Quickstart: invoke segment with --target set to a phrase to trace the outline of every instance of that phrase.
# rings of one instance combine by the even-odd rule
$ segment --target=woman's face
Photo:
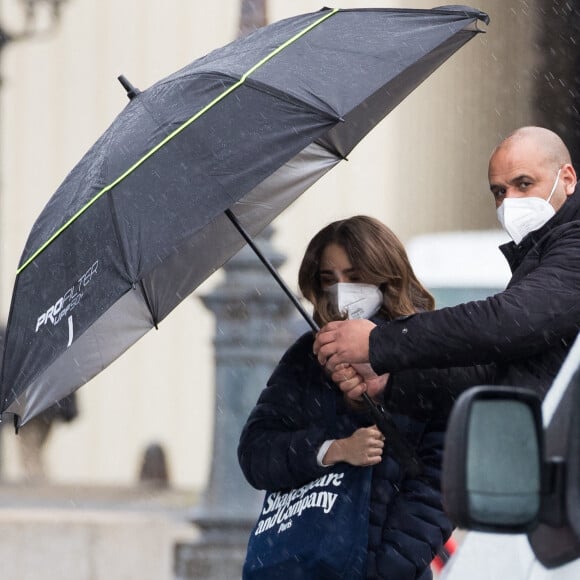
[[[330,243],[322,252],[319,272],[321,288],[326,289],[336,283],[353,283],[361,281],[358,270],[352,265],[348,256],[343,247],[334,243]]]

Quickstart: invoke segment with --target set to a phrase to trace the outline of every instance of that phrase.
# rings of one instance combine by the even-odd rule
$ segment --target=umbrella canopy
[[[13,413],[21,425],[95,376],[162,319],[246,243],[225,213],[230,211],[251,236],[258,233],[307,188],[348,155],[355,145],[423,80],[476,33],[478,19],[487,22],[487,15],[464,6],[427,10],[386,9],[324,10],[280,21],[213,52],[141,92],[124,83],[132,100],[61,184],[34,225],[18,267],[7,330],[0,388],[1,412]]]

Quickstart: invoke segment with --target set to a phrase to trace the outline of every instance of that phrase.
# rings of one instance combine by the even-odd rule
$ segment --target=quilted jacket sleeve
[[[312,336],[305,335],[290,348],[278,364],[242,430],[238,448],[238,459],[245,477],[254,488],[276,491],[298,487],[324,474],[326,469],[317,465],[316,456],[321,445],[325,440],[332,437],[325,425],[323,410],[328,407],[328,398],[320,384],[321,369],[312,356]]]

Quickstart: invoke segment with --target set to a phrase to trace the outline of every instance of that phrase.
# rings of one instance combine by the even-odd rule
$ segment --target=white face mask
[[[346,314],[349,319],[368,319],[378,312],[383,302],[383,295],[377,286],[368,284],[350,283],[337,283],[325,289],[331,296],[334,305],[341,314]]]
[[[551,191],[547,199],[536,197],[506,198],[502,203],[497,210],[497,216],[500,223],[516,244],[519,244],[526,235],[540,228],[555,215],[555,208],[549,203],[556,189],[558,182],[561,169],[560,167]]]

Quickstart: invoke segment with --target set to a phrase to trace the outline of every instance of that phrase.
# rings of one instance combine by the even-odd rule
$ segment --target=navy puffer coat
[[[328,383],[320,366],[312,354],[313,336],[309,333],[302,336],[286,353],[275,370],[249,417],[241,435],[238,451],[240,465],[249,483],[257,489],[280,491],[300,486],[324,474],[326,469],[318,465],[316,458],[319,448],[325,440],[350,436],[357,428],[373,424],[366,412],[356,412],[345,403],[339,391]],[[450,535],[453,529],[441,506],[440,473],[444,439],[445,416],[434,414],[428,419],[419,412],[414,416],[411,402],[407,402],[405,415],[398,413],[397,407],[387,400],[384,405],[390,410],[402,435],[415,445],[423,466],[423,472],[418,479],[408,479],[386,445],[382,462],[373,468],[369,533],[368,578],[380,580],[427,580],[431,578],[430,562]]]

